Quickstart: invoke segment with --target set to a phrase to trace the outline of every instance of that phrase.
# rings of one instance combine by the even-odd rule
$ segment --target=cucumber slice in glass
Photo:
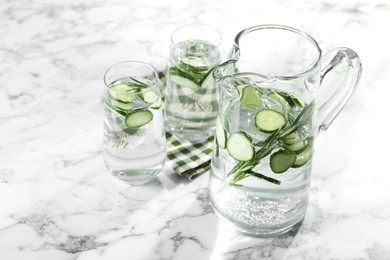
[[[199,87],[199,85],[197,79],[186,73],[182,71],[177,68],[173,67],[172,66],[169,70],[169,72],[170,80],[176,84],[182,86],[188,87],[194,89],[198,89]]]
[[[285,126],[286,122],[286,120],[284,116],[278,112],[270,109],[265,109],[256,113],[255,120],[255,124],[258,129],[263,132],[269,133],[281,128]]]
[[[212,67],[202,79],[201,82],[201,88],[208,88],[213,86],[214,82],[213,74],[215,66],[214,68],[213,66],[213,69]]]
[[[141,94],[143,95],[141,95],[142,99],[146,102],[144,103],[147,103],[151,104],[157,102],[159,98],[159,95],[152,91],[148,91]]]
[[[138,128],[143,126],[149,123],[153,118],[153,114],[149,110],[143,109],[139,109],[135,110],[126,115],[125,120],[126,127],[127,126],[131,128]]]
[[[279,151],[272,154],[270,160],[270,164],[271,170],[275,173],[279,174],[284,172],[288,170],[291,166],[293,166],[296,160],[296,153],[285,150],[279,150]]]
[[[181,62],[188,67],[186,68],[188,69],[200,71],[207,71],[210,67],[209,61],[206,57],[188,56],[183,58],[182,57]]]
[[[113,99],[111,99],[110,102],[112,106],[114,109],[118,109],[124,111],[129,111],[133,109],[133,107],[132,103],[126,103]]]
[[[233,134],[228,138],[226,145],[228,151],[231,156],[235,159],[239,161],[247,161],[251,160],[254,156],[255,151],[252,142],[250,138],[246,133],[242,132],[238,132]]]
[[[157,109],[161,108],[163,102],[161,96],[159,96],[158,100],[150,107],[153,109]]]
[[[106,104],[108,108],[122,116],[126,116],[127,113],[128,112],[121,109],[117,109],[119,108],[114,105],[113,106],[113,101],[117,101],[115,99],[111,99],[107,98],[105,101],[105,105]]]
[[[137,91],[135,88],[130,85],[122,83],[121,84],[111,85],[109,88],[109,93],[113,98],[125,103],[134,101],[137,97],[136,93]]]

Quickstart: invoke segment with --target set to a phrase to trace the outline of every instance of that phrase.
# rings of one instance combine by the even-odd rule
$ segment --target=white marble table
[[[390,259],[390,182],[388,121],[390,86],[390,39],[387,35],[390,21],[390,2],[385,0],[361,1],[311,0],[284,1],[184,0],[168,1],[134,0],[94,1],[60,0],[12,1],[0,0],[0,260],[31,259],[53,260],[148,259],[214,259]],[[116,180],[107,173],[103,163],[101,149],[101,110],[99,99],[103,85],[102,76],[108,66],[123,60],[142,60],[162,69],[167,61],[170,34],[175,27],[190,22],[203,22],[214,26],[220,30],[224,38],[223,49],[227,52],[236,33],[242,29],[256,24],[273,23],[289,25],[306,31],[316,38],[325,52],[339,45],[351,47],[361,56],[364,67],[360,86],[347,106],[323,137],[316,154],[311,189],[311,199],[306,218],[299,230],[276,239],[255,239],[234,234],[220,226],[210,211],[207,199],[207,174],[191,182],[162,173],[156,181],[142,187],[130,187]]]

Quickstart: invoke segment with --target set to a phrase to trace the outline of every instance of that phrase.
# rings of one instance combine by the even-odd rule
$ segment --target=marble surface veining
[[[390,39],[387,35],[390,18],[390,2],[386,0],[311,1],[307,0],[285,1],[226,0],[206,1],[185,0],[165,1],[140,0],[52,1],[0,0],[0,260],[33,259],[77,260],[124,259],[187,259],[240,259],[364,259],[381,260],[390,259],[390,171],[388,166],[390,141],[387,131],[390,73]],[[167,63],[170,35],[174,28],[189,22],[203,22],[218,28],[223,36],[222,50],[227,53],[237,31],[252,25],[270,23],[285,24],[304,30],[317,39],[324,51],[340,46],[348,46],[360,54],[364,67],[363,77],[354,96],[327,132],[323,133],[316,152],[310,193],[311,199],[305,220],[299,229],[278,238],[258,239],[237,235],[219,225],[208,206],[207,195],[207,174],[189,183],[173,175],[161,174],[156,181],[141,187],[130,187],[112,178],[105,169],[101,151],[102,126],[100,97],[103,85],[102,76],[106,68],[120,61],[129,60],[142,60],[162,69]]]

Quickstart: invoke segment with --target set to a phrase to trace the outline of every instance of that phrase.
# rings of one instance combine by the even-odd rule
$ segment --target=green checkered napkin
[[[213,136],[202,142],[192,143],[186,140],[180,139],[168,132],[166,132],[167,144],[167,156],[166,165],[176,173],[189,179],[190,180],[207,171],[210,167],[211,156],[213,149]],[[114,120],[118,123],[114,125],[114,130],[111,137],[115,141],[113,145],[119,149],[127,147],[128,145],[133,146],[143,143],[146,133],[144,127],[137,129],[128,128],[123,121],[123,117],[119,116],[115,116]],[[108,116],[114,116],[113,112]]]
[[[198,176],[206,171],[210,168],[210,164],[211,156],[213,149],[213,137],[208,138],[207,140],[203,142],[193,143],[176,137],[170,133],[166,132],[167,142],[167,158],[166,165],[176,172],[178,175],[184,176],[190,180]]]
[[[191,180],[196,177],[209,170],[210,166],[211,156],[213,148],[213,137],[208,138],[206,141],[194,143],[181,139],[168,132],[166,133],[167,143],[167,158],[166,165],[178,174]],[[196,105],[203,106],[201,98],[208,98],[208,93],[201,93],[201,96],[186,95],[186,93],[181,93],[181,98],[188,102],[188,105]],[[162,93],[165,93],[166,81],[166,70],[158,72],[161,84],[161,89]],[[214,95],[215,88],[212,89]]]

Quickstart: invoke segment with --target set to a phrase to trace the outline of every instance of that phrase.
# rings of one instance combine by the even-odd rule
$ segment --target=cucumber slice
[[[241,101],[243,89],[247,86],[249,85],[245,84],[243,85],[237,85],[236,87],[238,91],[240,96],[240,99]]]
[[[153,103],[157,102],[159,98],[159,95],[153,91],[147,91],[143,93],[142,94],[142,98],[145,102],[146,103],[152,104]]]
[[[137,97],[136,93],[137,91],[135,88],[130,85],[122,83],[121,84],[111,85],[109,88],[109,92],[112,97],[122,102],[130,102],[134,101]]]
[[[195,82],[187,78],[178,76],[176,75],[171,75],[170,77],[171,81],[178,85],[188,87],[192,89],[195,89],[199,87]]]
[[[223,126],[221,119],[218,116],[216,123],[216,140],[218,145],[222,148],[226,148],[226,132]]]
[[[199,87],[199,85],[197,79],[196,79],[190,75],[174,67],[169,68],[169,72],[170,80],[174,83],[178,85],[188,87],[194,89],[198,89]]]
[[[133,109],[133,105],[130,103],[125,103],[118,100],[112,99],[110,101],[111,106],[115,109],[118,109],[124,111],[128,111]]]
[[[125,120],[126,127],[127,126],[131,128],[138,128],[143,126],[150,122],[153,118],[153,113],[148,110],[142,109],[139,109],[135,110],[126,115]]]
[[[294,132],[290,134],[284,138],[283,142],[288,145],[290,145],[298,142],[302,140],[299,134],[297,133],[299,132]]]
[[[158,100],[150,107],[153,109],[157,109],[161,108],[163,102],[161,96],[159,96]]]
[[[296,152],[297,151],[299,151],[306,147],[306,146],[308,143],[309,142],[305,139],[303,139],[296,143],[288,145],[285,145],[285,146],[288,150]]]
[[[273,92],[269,94],[268,97],[277,102],[280,103],[286,112],[290,112],[291,110],[291,106],[289,104],[282,96],[275,92]]]
[[[238,132],[233,134],[228,138],[226,145],[228,151],[231,156],[235,159],[239,161],[247,161],[251,160],[254,156],[255,151],[252,142],[250,138],[246,133],[242,132]]]
[[[313,152],[312,145],[310,144],[308,145],[307,145],[305,149],[301,152],[296,155],[296,160],[294,164],[293,165],[294,168],[297,168],[302,166],[307,163],[312,156],[312,150]]]
[[[265,109],[256,113],[255,120],[255,124],[258,129],[263,132],[269,133],[281,128],[285,126],[286,122],[286,120],[284,116],[278,112],[275,111],[270,109]]]
[[[242,95],[240,101],[240,107],[243,108],[250,106],[253,106],[257,108],[261,103],[261,97],[262,93],[256,86],[252,85],[246,85],[242,90]]]
[[[119,109],[112,104],[112,100],[111,100],[107,98],[105,101],[105,105],[111,110],[119,114],[120,115],[125,117],[127,113],[128,112],[121,109]]]
[[[286,171],[292,166],[293,166],[296,160],[296,153],[285,150],[280,150],[271,155],[270,162],[270,166],[272,171],[277,174],[282,173]]]
[[[301,137],[298,132],[294,132],[289,135],[283,140],[284,144],[284,145],[288,150],[293,151],[298,151],[304,148],[305,148],[308,143],[309,142],[305,139],[301,138]]]
[[[205,57],[188,56],[181,59],[181,62],[190,69],[192,70],[203,71],[207,71],[210,67],[210,65],[208,59]]]
[[[215,82],[213,77],[213,73],[216,66],[212,68],[205,74],[206,75],[202,78],[201,83],[201,88],[209,88],[213,87],[213,85]]]
[[[281,91],[277,91],[277,93],[281,96],[288,102],[290,106],[298,106],[302,107],[305,106],[305,102],[302,99],[295,95],[294,94]]]

